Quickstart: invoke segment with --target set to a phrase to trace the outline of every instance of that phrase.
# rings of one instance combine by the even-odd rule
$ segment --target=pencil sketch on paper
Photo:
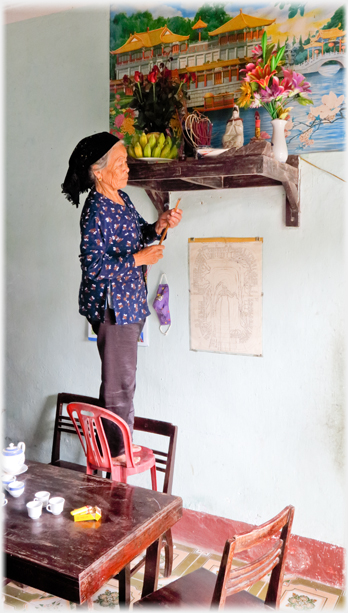
[[[262,240],[249,239],[215,239],[189,239],[190,286],[190,346],[192,350],[260,356],[262,352]]]

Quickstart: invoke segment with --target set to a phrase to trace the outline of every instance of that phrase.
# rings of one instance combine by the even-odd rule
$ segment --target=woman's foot
[[[112,459],[113,464],[119,465],[126,466],[126,455],[124,454],[121,455],[113,458]],[[133,460],[134,460],[134,464],[138,464],[140,461],[140,457],[134,457]]]

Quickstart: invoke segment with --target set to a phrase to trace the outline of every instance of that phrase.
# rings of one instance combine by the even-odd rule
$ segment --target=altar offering
[[[74,516],[74,521],[87,521],[92,520],[97,521],[101,518],[102,514],[101,509],[96,506],[85,506],[80,508],[72,510],[70,514]]]

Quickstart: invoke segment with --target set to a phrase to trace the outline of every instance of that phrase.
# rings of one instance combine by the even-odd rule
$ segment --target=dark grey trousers
[[[101,375],[100,398],[104,407],[122,418],[127,424],[133,435],[134,411],[133,400],[136,384],[137,350],[137,342],[144,325],[145,321],[133,324],[120,325],[116,324],[113,310],[107,309],[105,313],[105,322],[92,326],[97,335],[97,344],[101,360]],[[115,457],[124,453],[123,439],[120,428],[108,420],[103,420],[104,430],[108,440],[112,457]]]

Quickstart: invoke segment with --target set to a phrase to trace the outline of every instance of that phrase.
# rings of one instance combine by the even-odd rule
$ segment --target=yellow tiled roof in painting
[[[312,43],[311,43],[307,45],[303,45],[304,50],[305,49],[315,48],[322,47],[320,46],[324,43],[318,42],[314,42]]]
[[[218,60],[213,62],[209,62],[201,65],[197,65],[192,67],[187,67],[184,69],[179,69],[179,74],[186,72],[199,72],[203,71],[208,70],[227,67],[231,66],[238,66],[249,62],[247,57],[242,59],[236,58],[238,59],[222,60]],[[251,58],[249,58],[249,61],[251,61]]]
[[[201,18],[200,17],[196,24],[192,26],[192,28],[193,30],[201,28],[203,28],[207,27],[208,24],[207,24],[201,20]]]
[[[311,43],[316,42],[319,38],[326,39],[336,39],[345,35],[345,31],[341,30],[338,28],[331,28],[333,29],[321,30],[319,31],[312,40]]]
[[[213,36],[226,33],[231,31],[244,30],[248,28],[260,28],[271,25],[275,22],[275,19],[271,20],[255,17],[245,14],[244,14],[240,8],[240,14],[230,20],[215,30],[209,33],[210,36]]]
[[[311,42],[307,45],[303,45],[305,49],[316,47],[325,44],[318,39],[330,40],[332,41],[337,39],[345,36],[346,32],[341,30],[337,28],[325,30],[320,30],[311,40]],[[343,37],[342,42],[344,41]]]
[[[161,44],[185,41],[190,37],[188,36],[181,36],[172,32],[165,26],[160,28],[140,33],[135,33],[129,36],[129,38],[125,44],[119,48],[111,52],[111,54],[118,54],[137,50],[143,48],[151,48]]]

